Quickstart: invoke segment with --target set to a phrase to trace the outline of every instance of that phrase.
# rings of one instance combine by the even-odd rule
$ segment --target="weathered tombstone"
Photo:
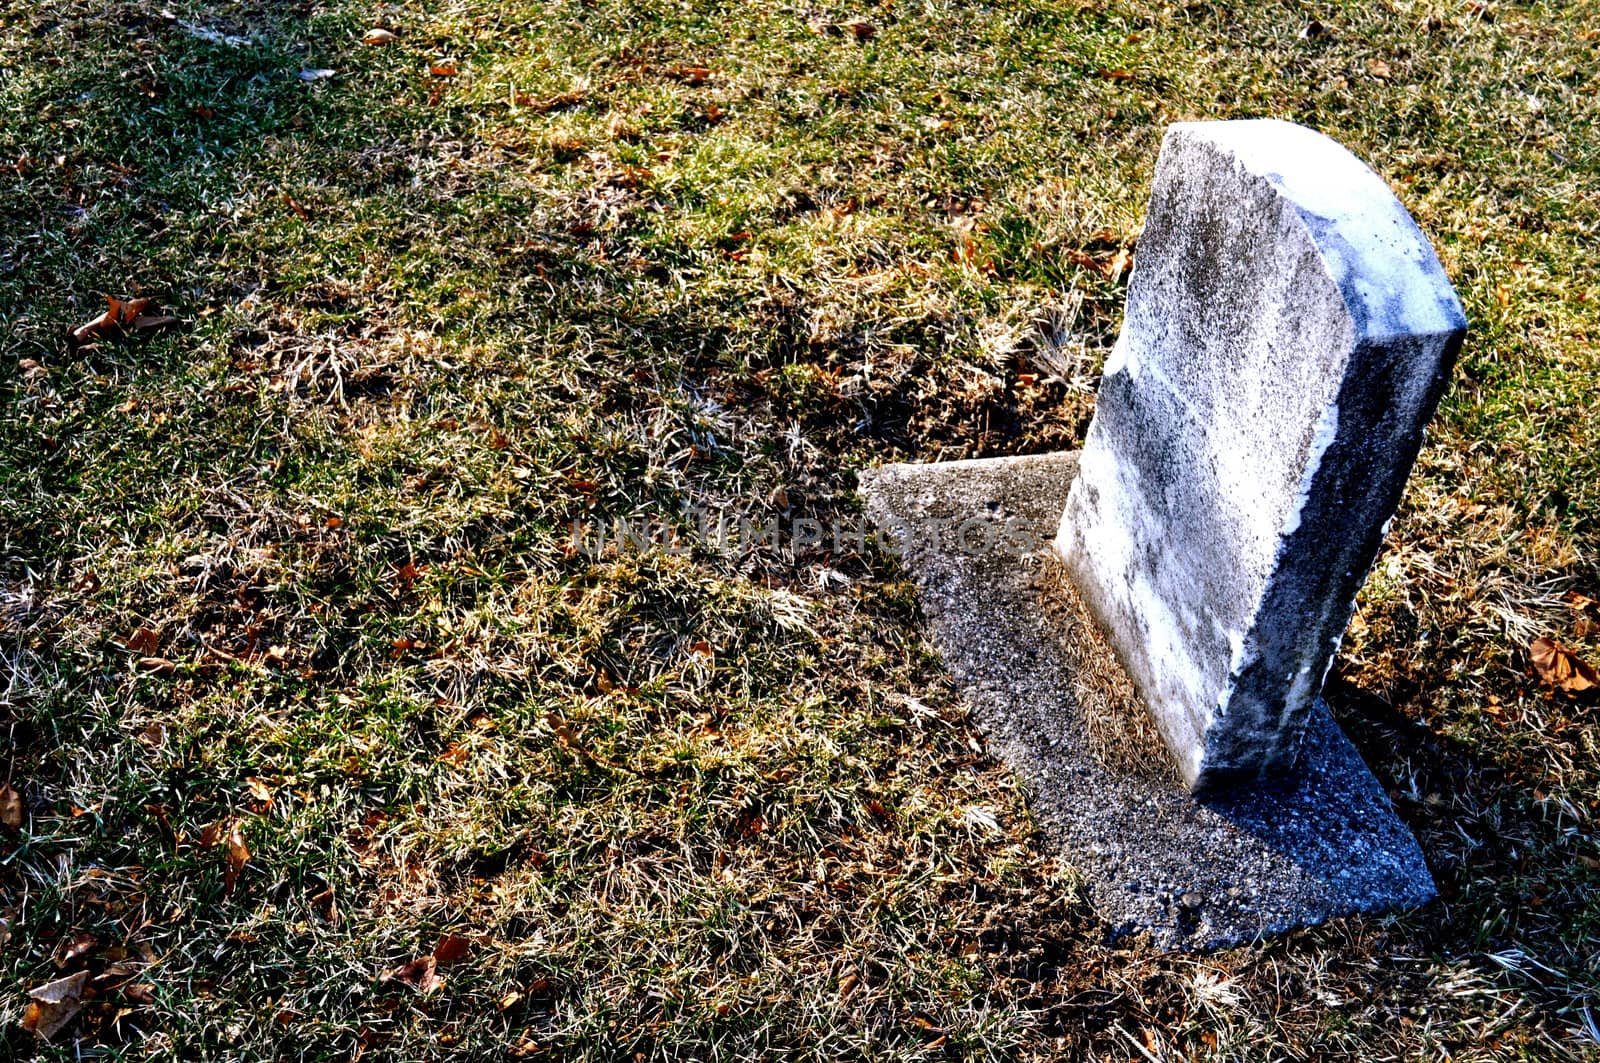
[[[1422,852],[1318,694],[1358,589],[1378,548],[1465,330],[1461,309],[1429,245],[1381,180],[1334,141],[1286,122],[1250,121],[1174,125],[1166,136],[1130,285],[1124,329],[1106,367],[1085,449],[1081,453],[881,468],[862,477],[862,492],[881,527],[897,530],[936,643],[994,748],[1030,785],[1041,825],[1083,875],[1091,901],[1117,932],[1145,930],[1163,947],[1214,947],[1346,913],[1423,903],[1435,894]],[[1161,737],[1147,736],[1082,676],[1106,658],[1101,633],[1133,682]]]
[[[1380,178],[1334,140],[1279,120],[1175,124],[1165,136],[1118,342],[1104,370],[1093,417],[1056,543],[1074,582],[1142,694],[1187,784],[1197,791],[1235,784],[1293,765],[1305,725],[1461,343],[1466,325],[1457,297],[1423,234]]]

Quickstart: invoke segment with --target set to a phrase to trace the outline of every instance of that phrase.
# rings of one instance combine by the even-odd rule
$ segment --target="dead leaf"
[[[436,975],[437,961],[434,955],[430,954],[412,960],[394,969],[385,976],[385,981],[397,981],[409,986],[423,994],[431,993],[443,985],[443,980]]]
[[[147,983],[134,983],[123,987],[122,992],[123,997],[128,1003],[138,1006],[153,1006],[156,1001],[154,987]]]
[[[311,897],[311,903],[315,905],[319,915],[330,925],[337,925],[339,921],[339,911],[335,891],[330,887]]]
[[[429,71],[432,76],[439,78],[452,78],[458,76],[458,68],[453,62],[445,61],[430,63]]]
[[[0,785],[0,821],[5,827],[15,830],[20,829],[23,821],[23,807],[20,793],[9,785]]]
[[[384,46],[394,42],[398,37],[390,30],[380,27],[375,27],[367,31],[363,36],[363,43],[372,46]]]
[[[99,338],[111,338],[150,331],[178,323],[178,318],[172,315],[146,312],[152,302],[147,298],[123,300],[107,296],[108,309],[98,317],[72,330],[70,340],[75,345],[83,345]]]
[[[225,839],[227,864],[224,875],[225,892],[231,894],[236,886],[239,875],[252,856],[243,837],[241,821],[235,820],[230,826]]]
[[[466,959],[472,951],[472,942],[467,938],[460,935],[447,934],[440,938],[432,955],[438,966],[450,966]]]
[[[1600,685],[1600,673],[1569,649],[1549,638],[1542,637],[1535,640],[1530,647],[1530,656],[1540,678],[1547,684],[1570,693],[1580,693]]]
[[[687,65],[674,68],[668,75],[691,86],[697,86],[703,84],[710,79],[712,73],[710,69],[704,66],[692,65]]]
[[[1392,77],[1392,70],[1389,64],[1383,59],[1374,57],[1368,60],[1366,65],[1369,73],[1379,79],[1386,80]]]
[[[1110,80],[1132,80],[1136,77],[1134,73],[1125,69],[1118,68],[1116,69],[1102,69],[1098,71],[1100,77]]]
[[[130,651],[143,655],[153,655],[159,647],[159,634],[148,627],[140,627],[126,640],[126,646]]]
[[[581,752],[581,747],[575,734],[568,723],[553,711],[547,713],[545,719],[547,724],[551,727],[560,743],[567,748],[577,752]]]
[[[873,38],[878,34],[878,29],[875,24],[868,20],[859,18],[849,20],[841,23],[841,27],[850,33],[858,41],[865,41]]]
[[[22,1026],[43,1040],[48,1040],[63,1029],[81,1010],[90,972],[84,970],[32,989],[28,992],[32,1000],[22,1020]]]
[[[177,663],[169,659],[154,657],[143,657],[138,660],[137,665],[140,670],[159,675],[169,675],[177,671]]]
[[[99,942],[95,935],[85,932],[79,932],[69,939],[64,939],[56,949],[52,957],[52,962],[60,969],[65,969],[75,960],[93,951]]]

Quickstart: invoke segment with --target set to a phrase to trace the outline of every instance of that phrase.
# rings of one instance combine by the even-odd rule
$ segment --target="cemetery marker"
[[[1335,141],[1280,120],[1175,124],[1165,136],[1118,341],[1105,367],[1092,420],[1056,543],[1080,592],[1136,684],[1191,789],[1224,787],[1292,767],[1311,704],[1321,687],[1467,328],[1458,300],[1429,244],[1380,178]]]
[[[1117,932],[1143,930],[1165,947],[1213,947],[1351,912],[1423,903],[1435,893],[1421,850],[1318,695],[1359,588],[1376,553],[1466,329],[1460,306],[1429,244],[1379,177],[1332,140],[1287,122],[1244,121],[1175,124],[1165,137],[1129,289],[1123,330],[1106,366],[1082,454],[885,467],[861,477],[868,508],[885,528],[961,527],[960,536],[913,535],[903,543],[908,567],[919,584],[931,633],[997,752],[1030,783],[1042,825],[1084,875],[1092,902]],[[1105,722],[1084,701],[1082,648],[1102,635],[1132,681],[1169,755],[1132,740],[1120,760],[1105,753]],[[1039,546],[1020,555],[968,544],[1014,542],[1020,526]],[[1060,570],[1081,608],[1047,591]],[[1006,526],[988,537],[967,535],[974,521]]]

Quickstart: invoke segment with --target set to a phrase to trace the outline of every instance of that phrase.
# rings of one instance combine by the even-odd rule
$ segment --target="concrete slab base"
[[[1089,900],[1114,935],[1147,933],[1158,949],[1204,949],[1228,946],[1343,915],[1421,905],[1436,892],[1420,847],[1320,698],[1314,705],[1297,765],[1285,778],[1202,799],[1187,793],[1128,681],[1085,614],[1050,547],[1076,467],[1076,454],[883,467],[861,475],[861,493],[919,587],[931,635],[996,752],[1024,781],[1046,837],[1085,878]]]

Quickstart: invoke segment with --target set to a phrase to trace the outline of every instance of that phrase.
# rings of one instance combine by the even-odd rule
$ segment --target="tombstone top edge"
[[[1195,144],[1204,144],[1233,159],[1244,172],[1270,183],[1298,212],[1351,310],[1359,334],[1368,338],[1465,333],[1467,323],[1461,304],[1429,241],[1382,178],[1346,148],[1320,132],[1277,118],[1173,123],[1165,134],[1157,174],[1172,156]]]

